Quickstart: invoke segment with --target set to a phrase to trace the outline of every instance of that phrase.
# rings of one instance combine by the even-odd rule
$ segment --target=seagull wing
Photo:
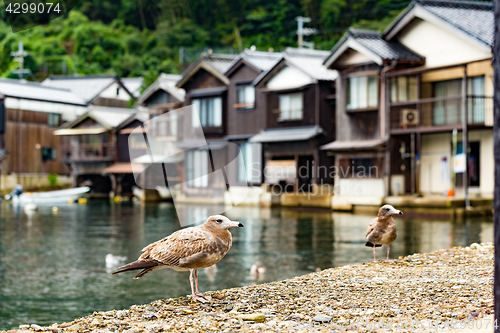
[[[186,263],[186,259],[192,258],[201,259],[205,256],[211,243],[210,235],[202,229],[195,227],[180,230],[163,239],[153,243],[147,246],[143,249],[144,253],[139,258],[139,260],[154,260],[171,267],[181,267]]]
[[[372,232],[376,225],[378,221],[378,217],[373,219],[372,219],[368,227],[366,232],[365,237],[369,237],[367,236]]]

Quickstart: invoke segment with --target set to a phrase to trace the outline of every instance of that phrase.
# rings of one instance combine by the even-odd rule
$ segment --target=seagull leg
[[[388,262],[390,261],[389,256],[390,249],[390,245],[388,243],[387,248],[387,257],[385,261]]]
[[[374,258],[373,262],[377,262],[376,257],[376,247],[374,243],[373,250],[373,254]]]
[[[202,295],[199,291],[198,284],[198,275],[197,270],[194,270],[195,289],[195,294],[199,301],[202,302],[210,301],[211,299],[211,297],[210,296],[206,296]],[[199,298],[203,299],[203,301],[199,299]]]

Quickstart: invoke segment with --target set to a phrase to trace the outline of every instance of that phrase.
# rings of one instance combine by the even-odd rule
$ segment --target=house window
[[[378,84],[376,76],[358,76],[356,77],[351,77],[347,79],[347,109],[353,109],[376,108],[378,105]]]
[[[239,157],[238,164],[238,182],[248,183],[252,182],[252,172],[253,158],[252,143],[243,143],[238,145],[240,148],[241,153]]]
[[[237,103],[235,107],[239,109],[250,109],[254,107],[255,101],[255,88],[252,86],[241,86],[237,88]]]
[[[42,147],[42,161],[56,160],[56,150],[55,148],[47,147]]]
[[[433,125],[438,125],[457,124],[461,122],[461,90],[462,88],[461,79],[457,79],[453,80],[443,81],[433,83],[433,93],[435,98],[442,98],[442,100],[437,100],[433,106]],[[448,98],[450,97],[457,97],[455,98]]]
[[[400,76],[391,79],[391,102],[399,102],[414,101],[418,99],[417,76]]]
[[[193,127],[200,127],[200,125],[203,127],[218,127],[222,125],[222,101],[221,97],[210,97],[212,98],[193,99],[192,104],[193,105],[192,122]],[[197,120],[197,115],[199,115],[199,123]]]
[[[173,113],[169,113],[153,118],[153,122],[155,130],[155,135],[159,137],[169,137],[167,136],[176,137],[177,135],[177,115]]]
[[[208,151],[204,150],[191,150],[193,151],[188,151],[186,159],[187,167],[187,185],[190,187],[208,187]]]
[[[60,114],[56,113],[49,113],[48,115],[47,122],[48,126],[53,127],[59,127],[60,125]]]
[[[485,85],[484,76],[478,76],[469,78],[467,87],[469,98],[468,109],[468,123],[484,123],[486,110]]]
[[[303,93],[295,93],[293,94],[280,95],[279,98],[280,116],[278,120],[282,121],[285,120],[298,120],[302,119],[303,115]]]

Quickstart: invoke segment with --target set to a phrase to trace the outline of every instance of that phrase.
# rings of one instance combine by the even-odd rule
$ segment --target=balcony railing
[[[61,149],[63,160],[70,161],[100,161],[98,160],[106,161],[113,160],[115,156],[115,148],[114,144],[108,143],[102,144],[82,144],[62,145]]]
[[[419,130],[427,130],[431,131],[440,128],[461,128],[462,124],[462,109],[463,105],[462,96],[456,96],[428,98],[405,102],[394,102],[390,104],[390,128],[392,132]],[[493,126],[493,97],[472,95],[474,96],[467,96],[467,121],[469,126]]]

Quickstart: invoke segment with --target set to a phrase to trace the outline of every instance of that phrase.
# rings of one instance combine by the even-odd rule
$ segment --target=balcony
[[[74,161],[114,161],[115,157],[115,145],[111,143],[93,144],[81,144],[67,144],[61,146],[61,150],[63,161],[69,162]]]
[[[446,97],[437,97],[420,99],[415,101],[401,102],[392,102],[390,105],[390,129],[392,134],[415,132],[436,132],[462,128],[462,111],[463,103],[461,95]],[[468,126],[474,128],[489,127],[493,126],[493,98],[486,96],[469,95],[467,98],[467,120]]]

